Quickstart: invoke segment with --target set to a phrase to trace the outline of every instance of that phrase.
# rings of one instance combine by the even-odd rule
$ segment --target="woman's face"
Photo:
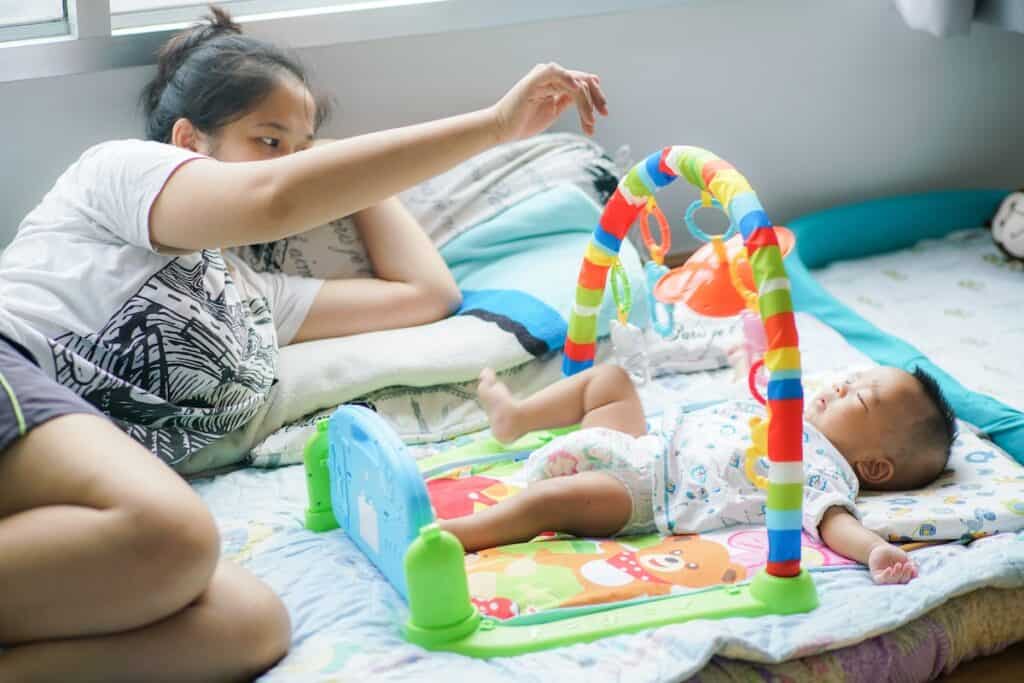
[[[303,84],[292,78],[282,78],[275,89],[254,108],[241,117],[223,126],[213,135],[196,134],[195,150],[221,161],[230,162],[267,160],[307,149],[313,144],[316,107],[313,97]]]

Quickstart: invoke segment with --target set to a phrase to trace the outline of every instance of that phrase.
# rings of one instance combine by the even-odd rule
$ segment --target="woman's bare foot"
[[[525,433],[519,425],[517,401],[512,397],[506,385],[498,380],[494,371],[486,367],[479,375],[478,396],[488,416],[492,434],[500,443],[509,443],[521,437]]]

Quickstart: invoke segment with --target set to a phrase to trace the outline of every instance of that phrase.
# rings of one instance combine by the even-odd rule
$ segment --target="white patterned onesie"
[[[632,497],[632,515],[618,535],[649,533],[656,530],[664,534],[698,533],[740,524],[763,524],[765,520],[766,492],[754,486],[744,471],[745,453],[751,442],[749,418],[765,416],[762,407],[751,401],[727,401],[690,412],[680,408],[666,413],[660,434],[649,434],[638,438],[607,428],[589,428],[560,437],[531,454],[523,469],[528,482],[587,471],[604,471],[621,481]],[[804,422],[804,475],[803,528],[816,539],[820,537],[817,529],[826,510],[840,505],[859,518],[854,502],[859,486],[852,468],[829,441],[814,427]],[[759,474],[768,475],[768,460],[762,457],[757,466]]]

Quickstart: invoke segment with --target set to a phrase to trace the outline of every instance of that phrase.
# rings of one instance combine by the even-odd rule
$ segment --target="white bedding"
[[[224,555],[237,559],[271,584],[287,604],[295,626],[292,652],[263,681],[395,680],[414,681],[439,679],[492,681],[605,680],[653,681],[678,680],[698,671],[714,654],[755,661],[778,661],[851,644],[905,624],[960,593],[984,586],[1024,588],[1024,535],[1002,534],[969,547],[939,546],[914,552],[923,576],[907,586],[875,587],[862,569],[814,571],[823,607],[806,615],[695,622],[515,658],[481,661],[443,653],[428,653],[401,640],[397,630],[408,614],[403,602],[340,530],[319,535],[303,530],[302,521],[306,500],[304,471],[296,466],[271,470],[244,470],[194,484],[212,509],[224,536]],[[728,370],[664,377],[641,391],[649,412],[657,412],[666,401],[695,401],[735,395],[738,390]],[[868,360],[818,321],[801,315],[799,321],[807,368],[819,373],[864,363]],[[420,457],[452,445],[448,443],[415,447]]]
[[[944,239],[923,241],[910,249],[852,261],[837,262],[814,272],[815,278],[839,300],[884,331],[908,341],[971,390],[987,394],[1017,409],[1024,409],[1024,313],[1024,264],[1009,261],[995,246],[987,229],[979,228],[954,232]]]

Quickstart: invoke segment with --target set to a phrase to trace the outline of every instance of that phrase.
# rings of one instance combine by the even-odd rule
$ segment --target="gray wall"
[[[346,44],[302,51],[320,83],[337,96],[336,114],[325,133],[345,136],[452,114],[489,104],[537,60],[554,60],[601,74],[613,116],[600,122],[597,139],[612,151],[628,143],[635,159],[670,143],[705,146],[735,164],[750,179],[770,215],[780,224],[801,213],[836,204],[890,194],[941,188],[1024,186],[1024,137],[1019,130],[1024,110],[1024,36],[977,25],[969,36],[942,40],[906,29],[887,0],[691,0],[673,8],[467,32]],[[89,145],[106,139],[139,135],[141,126],[134,99],[150,72],[149,67],[69,77],[0,84],[0,245],[10,240],[21,218],[49,188],[59,173]],[[674,187],[662,195],[676,217],[695,194],[693,190]],[[567,118],[559,127],[572,130],[575,122]]]

